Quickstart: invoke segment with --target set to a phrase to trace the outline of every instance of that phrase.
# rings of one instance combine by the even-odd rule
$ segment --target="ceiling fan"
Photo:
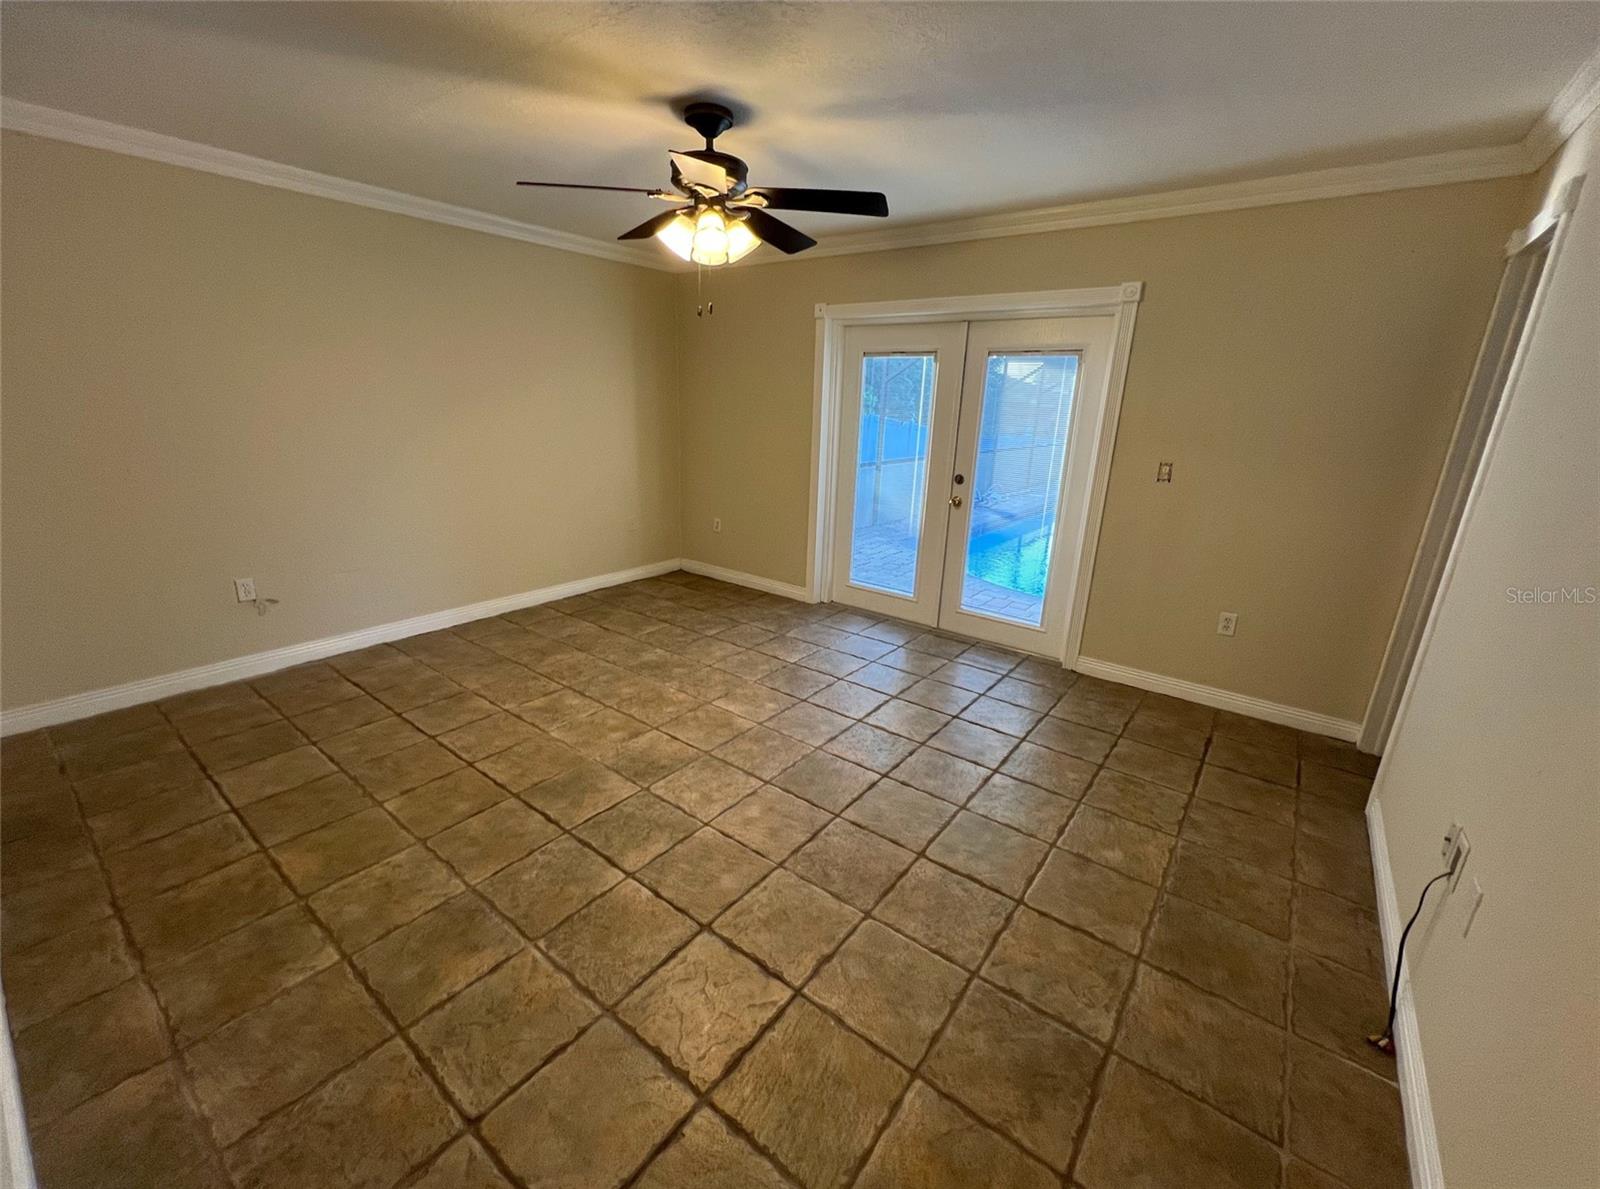
[[[686,123],[705,139],[704,150],[669,151],[672,190],[520,180],[516,185],[636,193],[682,205],[657,215],[618,236],[619,241],[656,237],[680,258],[710,267],[736,262],[764,242],[791,256],[815,245],[816,240],[772,215],[771,210],[818,212],[883,217],[889,214],[885,195],[879,192],[806,188],[749,187],[747,180],[748,168],[743,160],[715,149],[714,141],[734,125],[734,115],[725,105],[709,102],[689,103],[682,114]]]

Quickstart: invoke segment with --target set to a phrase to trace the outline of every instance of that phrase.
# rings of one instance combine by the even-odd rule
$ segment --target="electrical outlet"
[[[253,577],[235,578],[234,583],[237,601],[241,603],[248,603],[255,602],[257,598],[256,587]]]
[[[1158,467],[1156,483],[1172,483],[1173,479],[1173,463],[1169,461],[1163,461],[1158,463]]]
[[[1446,834],[1442,849],[1442,857],[1449,876],[1447,887],[1452,890],[1457,886],[1471,849],[1471,844],[1463,824],[1454,821]]]
[[[713,533],[720,533],[722,530],[722,522],[720,518],[713,518],[711,526]]]
[[[1217,634],[1224,636],[1231,637],[1235,635],[1238,616],[1236,612],[1223,612],[1218,615]]]

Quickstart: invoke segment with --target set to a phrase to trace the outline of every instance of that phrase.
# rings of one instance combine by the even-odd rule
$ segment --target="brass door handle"
[[[949,501],[950,506],[958,508],[962,506],[963,501],[961,496],[959,494],[951,497]]]

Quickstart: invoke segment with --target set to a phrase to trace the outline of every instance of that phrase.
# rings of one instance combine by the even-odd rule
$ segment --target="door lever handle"
[[[963,500],[959,494],[951,496],[949,502],[950,506],[958,508],[962,506]]]

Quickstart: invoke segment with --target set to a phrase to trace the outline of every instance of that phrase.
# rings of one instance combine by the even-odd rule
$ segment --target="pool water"
[[[1021,537],[1000,532],[987,534],[972,541],[967,562],[968,575],[1029,596],[1041,596],[1044,592],[1049,560],[1050,542],[1048,533],[1036,532]]]

